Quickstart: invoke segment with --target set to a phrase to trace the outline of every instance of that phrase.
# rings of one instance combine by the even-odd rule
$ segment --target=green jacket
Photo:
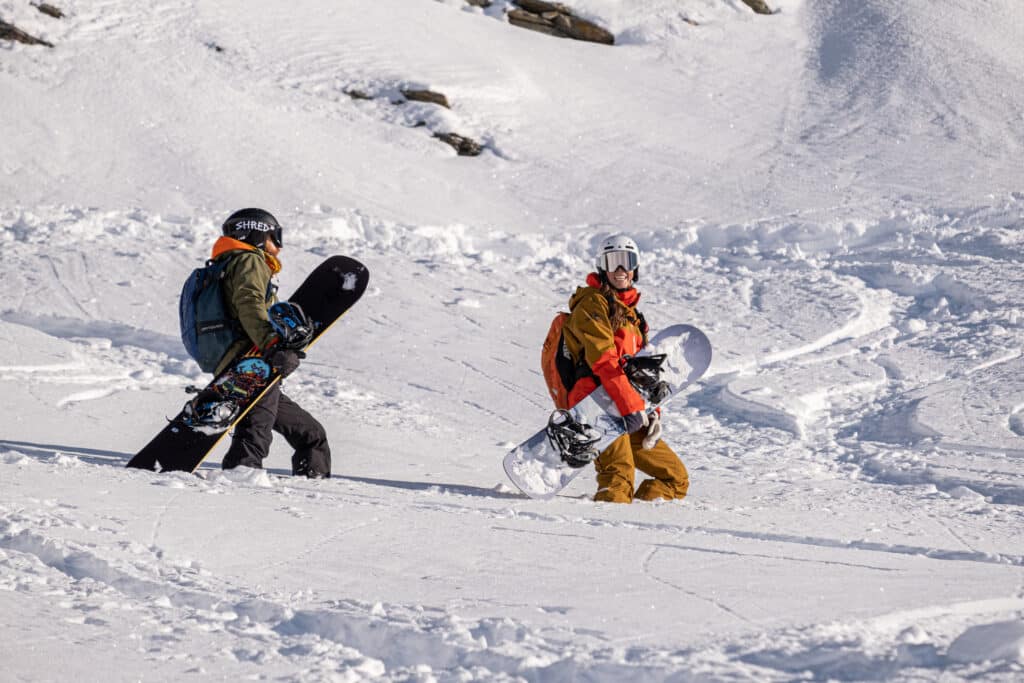
[[[268,308],[277,301],[276,286],[271,283],[274,273],[263,251],[229,238],[221,238],[214,248],[214,258],[223,257],[232,259],[224,271],[224,278],[221,283],[226,307],[231,318],[238,321],[246,336],[231,346],[222,358],[215,371],[219,373],[239,354],[248,350],[254,345],[260,349],[266,349],[276,340],[276,334],[269,320]]]

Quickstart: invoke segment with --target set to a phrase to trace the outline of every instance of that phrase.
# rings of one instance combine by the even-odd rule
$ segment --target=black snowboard
[[[257,355],[244,354],[212,380],[205,391],[217,385],[220,392],[228,391],[239,411],[229,425],[219,428],[206,426],[189,427],[184,409],[140,451],[128,462],[127,467],[155,470],[159,464],[161,471],[194,471],[230,430],[280,377]],[[363,295],[368,283],[369,273],[365,266],[354,259],[344,256],[331,256],[310,274],[289,300],[300,305],[307,317],[315,323],[316,331],[306,351]]]

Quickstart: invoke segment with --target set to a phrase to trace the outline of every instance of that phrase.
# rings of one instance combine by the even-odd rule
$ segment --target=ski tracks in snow
[[[426,672],[551,680],[703,670],[724,676],[785,680],[798,668],[827,678],[840,665],[899,672],[978,665],[961,645],[958,663],[947,661],[946,648],[989,615],[1006,619],[1016,607],[1012,600],[978,601],[1021,593],[1022,554],[1005,540],[1017,537],[1023,506],[1012,446],[1020,343],[1010,296],[971,284],[992,275],[987,252],[1004,248],[1004,229],[948,224],[944,244],[893,237],[922,219],[914,215],[895,227],[840,231],[850,243],[819,233],[824,252],[774,247],[771,233],[738,230],[734,246],[698,240],[691,251],[677,249],[671,232],[648,234],[651,321],[689,320],[708,331],[717,350],[713,376],[665,415],[672,441],[692,472],[691,497],[681,503],[596,506],[588,500],[592,478],[581,477],[570,495],[542,504],[501,493],[492,425],[502,422],[482,408],[504,417],[509,438],[542,413],[542,382],[531,388],[520,368],[534,367],[536,346],[552,311],[525,308],[555,286],[571,292],[588,246],[566,237],[566,255],[551,261],[532,238],[516,241],[516,257],[506,265],[457,230],[453,239],[411,226],[375,225],[364,231],[372,254],[397,265],[375,269],[383,293],[396,278],[419,277],[420,288],[374,318],[355,315],[288,384],[296,400],[342,425],[340,473],[372,467],[374,476],[282,485],[272,477],[237,482],[125,472],[43,448],[5,447],[4,466],[57,481],[73,466],[76,485],[53,495],[72,502],[84,490],[104,490],[122,505],[146,482],[161,493],[140,522],[125,508],[102,520],[87,504],[45,515],[15,498],[4,507],[0,550],[14,577],[7,594],[32,594],[49,612],[111,630],[124,622],[137,634],[138,656],[180,673],[179,651],[197,652],[213,672],[292,671],[405,680]],[[115,316],[64,307],[70,293],[27,254],[18,284],[40,275],[22,309],[2,313],[1,333],[26,355],[4,368],[9,383],[50,378],[33,389],[46,410],[72,394],[97,395],[112,381],[97,370],[127,357],[136,373],[120,380],[178,387],[190,378],[185,362],[170,355],[171,325],[148,312],[144,298],[168,284],[97,279],[88,297],[124,296]],[[444,262],[475,288],[474,301],[515,295],[524,310],[482,305],[469,320],[434,274]],[[869,618],[938,603],[977,605],[977,616],[925,616],[893,635]],[[641,610],[616,610],[616,625],[606,626],[594,592],[687,618],[659,635],[650,633]],[[401,472],[431,470],[436,461],[476,478],[471,484],[437,485]],[[115,401],[93,402],[91,419],[140,431],[116,443],[142,442],[152,428],[94,411]],[[930,415],[936,400],[957,402],[934,414],[961,415],[965,439],[954,440]],[[855,240],[893,244],[890,265],[859,260]],[[395,355],[380,354],[376,333],[384,319]],[[117,229],[145,229],[151,218],[121,217]],[[309,218],[316,241],[337,245],[315,229],[338,218]],[[795,566],[814,566],[795,592],[790,577]],[[852,603],[865,607],[837,624],[834,615]],[[507,551],[525,538],[532,548],[525,559]],[[565,573],[569,567],[585,567],[585,588]],[[250,529],[263,523],[276,529],[262,542]],[[55,293],[52,310],[32,310],[49,292]],[[459,581],[480,577],[468,600]],[[136,272],[138,264],[117,263],[112,273]],[[148,542],[119,546],[122,533]],[[174,530],[184,515],[193,537]],[[509,565],[489,577],[495,556]],[[1013,629],[1004,628],[996,639],[1012,643]],[[886,443],[889,433],[920,440]],[[608,547],[635,560],[608,559]],[[935,273],[936,258],[956,276]],[[728,644],[701,642],[704,631]],[[455,396],[481,408],[467,413]],[[322,254],[297,253],[302,265]],[[958,582],[934,581],[955,572]]]
[[[820,336],[786,348],[770,347],[759,354],[761,358],[713,366],[714,374],[705,381],[714,389],[709,392],[714,412],[738,416],[753,424],[785,429],[802,440],[820,440],[814,434],[821,431],[844,402],[868,403],[886,383],[883,370],[871,362],[874,353],[895,335],[890,331],[891,301],[885,294],[868,290],[857,282],[837,278],[827,284],[836,290],[827,293],[818,288],[814,293],[822,298],[813,304],[814,312],[825,317],[832,316],[838,326]],[[792,312],[781,309],[769,311],[770,319],[789,326],[793,323]],[[800,336],[805,331],[791,328],[784,334]]]
[[[115,470],[64,456],[36,459],[8,449],[0,458],[23,477],[46,476],[52,479],[54,499],[30,506],[16,494],[0,508],[0,565],[6,567],[0,595],[33,595],[38,609],[86,628],[124,630],[124,645],[162,674],[183,673],[195,657],[209,674],[246,675],[258,663],[262,674],[302,671],[301,680],[337,675],[400,682],[418,676],[568,680],[582,676],[630,675],[656,680],[712,662],[715,674],[783,681],[795,668],[826,673],[838,659],[823,655],[839,647],[842,659],[878,657],[902,671],[951,666],[942,651],[963,632],[964,619],[1020,610],[1020,600],[951,601],[946,609],[891,611],[887,617],[773,630],[766,616],[780,607],[770,582],[792,562],[821,563],[829,575],[801,586],[805,594],[829,602],[831,590],[871,592],[879,575],[927,576],[932,562],[957,562],[963,577],[982,573],[1019,591],[1023,557],[975,551],[793,534],[768,530],[765,522],[698,505],[670,503],[617,507],[568,498],[542,503],[401,488],[382,498],[374,484],[344,479],[316,483],[277,477],[261,482],[218,474],[207,478]],[[484,573],[497,553],[514,563],[521,561],[508,552],[508,532],[524,534],[557,553],[573,553],[590,567],[587,593],[607,583],[636,605],[637,621],[619,615],[619,629],[598,630],[600,606],[578,601],[563,580],[547,586],[548,566],[525,567],[515,583],[463,600],[456,584],[428,591],[434,596],[450,594],[448,606],[428,606],[411,599],[351,600],[339,594],[415,596],[419,582],[448,583],[471,568]],[[145,483],[168,489],[160,510],[154,510],[150,545],[123,541],[140,522],[138,509],[116,501]],[[254,513],[272,528],[289,518],[298,553],[281,547],[270,563],[245,535]],[[371,575],[361,579],[352,569],[364,558],[347,558],[346,537],[356,549],[386,529]],[[677,610],[682,621],[676,634],[644,632],[643,610]],[[636,556],[637,574],[603,571],[604,545]],[[99,491],[115,504],[102,516],[75,502],[75,491]],[[198,515],[217,521],[216,544],[181,533],[200,528],[187,519]],[[477,539],[453,557],[431,529],[447,536],[472,532]],[[729,644],[702,642],[697,634],[712,622],[712,633],[734,632]],[[409,520],[408,532],[374,522],[395,517]],[[898,657],[912,636],[920,656]],[[805,653],[794,659],[778,659],[782,650]],[[704,583],[709,571],[716,575],[714,591]],[[674,522],[685,508],[693,523]],[[676,640],[690,643],[682,650],[667,645]],[[312,535],[313,525],[334,530]],[[525,593],[532,604],[514,604]],[[526,557],[545,557],[537,548]],[[734,520],[732,528],[713,523]]]
[[[798,458],[807,475],[818,476],[822,467],[839,476],[864,476],[883,485],[918,486],[925,501],[935,494],[962,500],[1021,505],[1019,413],[1022,404],[1020,316],[1013,290],[1021,285],[1015,253],[1019,250],[1020,201],[1010,200],[1001,205],[936,216],[909,207],[874,223],[809,224],[803,215],[791,225],[774,218],[722,239],[729,246],[708,252],[718,256],[717,273],[705,265],[705,278],[689,280],[684,290],[715,343],[721,316],[745,327],[746,336],[716,344],[716,360],[703,388],[690,395],[691,416],[684,410],[670,410],[666,421],[685,433],[685,450],[729,456],[730,443],[752,443],[744,457],[774,457],[764,438],[772,430],[786,433],[770,440],[791,444],[784,452],[787,468]],[[725,311],[705,310],[700,301],[725,285],[735,298],[715,300]],[[754,428],[749,442],[743,423]]]

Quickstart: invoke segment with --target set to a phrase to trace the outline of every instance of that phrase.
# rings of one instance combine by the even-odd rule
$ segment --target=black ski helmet
[[[224,235],[261,248],[268,236],[279,249],[283,246],[282,229],[275,217],[267,211],[259,208],[245,208],[231,214],[223,224],[222,229]]]

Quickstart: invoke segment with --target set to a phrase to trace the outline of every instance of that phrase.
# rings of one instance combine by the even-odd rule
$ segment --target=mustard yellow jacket
[[[611,304],[601,291],[598,276],[592,272],[587,279],[587,286],[578,288],[569,301],[570,316],[563,329],[566,347],[575,363],[583,362],[593,374],[578,380],[569,394],[569,405],[574,405],[596,388],[598,379],[615,403],[622,416],[645,409],[644,399],[631,385],[622,368],[626,356],[636,354],[646,343],[646,325],[636,309],[641,294],[632,288],[615,293],[618,302],[627,309],[623,322],[614,330],[611,321]]]

